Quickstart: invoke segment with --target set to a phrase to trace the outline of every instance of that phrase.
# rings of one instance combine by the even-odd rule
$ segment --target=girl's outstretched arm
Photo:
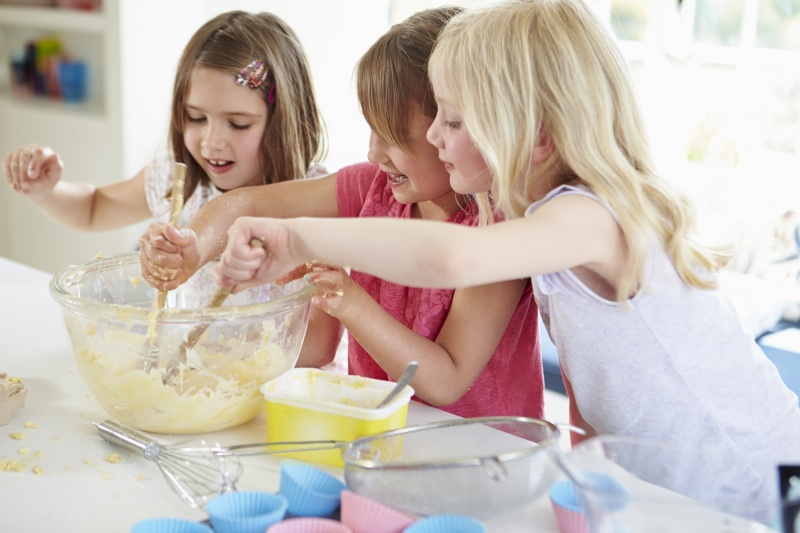
[[[380,218],[343,219],[320,219],[302,218],[287,220],[264,219],[247,217],[238,219],[230,229],[228,245],[217,269],[221,282],[230,285],[251,286],[278,279],[305,262],[316,261],[350,267],[402,285],[421,287],[446,288],[473,286],[581,267],[592,276],[600,278],[613,289],[625,266],[627,254],[623,235],[614,218],[604,206],[590,198],[574,195],[566,195],[549,201],[529,217],[476,228],[442,222]],[[248,244],[251,238],[259,238],[265,243],[265,249],[251,248]]]
[[[3,163],[3,170],[10,187],[27,198],[49,218],[69,228],[84,231],[106,231],[121,228],[147,219],[151,214],[146,202],[144,187],[144,169],[129,179],[98,187],[89,183],[67,182],[61,180],[63,165],[59,156],[48,147],[29,145],[6,154]]]
[[[201,267],[221,254],[225,248],[228,230],[237,218],[243,216],[294,217],[303,216],[338,217],[338,206],[336,196],[336,173],[321,178],[301,180],[231,190],[202,207],[187,226],[178,230],[162,223],[153,223],[140,239],[140,261],[143,278],[154,287],[160,290],[173,290],[188,279]]]

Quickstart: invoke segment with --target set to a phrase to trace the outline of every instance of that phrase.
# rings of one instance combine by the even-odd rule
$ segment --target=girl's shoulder
[[[524,215],[528,216],[549,201],[556,197],[568,195],[577,195],[589,198],[599,203],[610,212],[614,219],[618,220],[618,216],[612,207],[605,201],[598,196],[587,186],[581,184],[577,185],[561,185],[553,189],[542,198],[532,203],[525,211]]]

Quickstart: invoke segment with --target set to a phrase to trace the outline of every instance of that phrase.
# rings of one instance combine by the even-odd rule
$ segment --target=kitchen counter
[[[139,520],[164,516],[181,517],[199,521],[207,519],[203,511],[189,508],[171,491],[155,464],[103,441],[91,422],[110,418],[93,399],[74,366],[71,346],[59,306],[49,295],[50,275],[0,257],[0,372],[20,377],[28,390],[26,406],[16,411],[9,424],[0,428],[0,461],[15,462],[25,467],[23,472],[0,470],[0,531],[45,532],[49,531],[126,532]],[[488,532],[558,532],[547,496],[543,495],[525,508],[504,514],[485,522]],[[245,472],[237,486],[240,490],[278,491],[280,459],[262,456],[243,459]],[[225,445],[265,440],[265,417],[261,415],[251,422],[235,428],[201,436]],[[454,418],[443,411],[412,402],[408,416],[408,425]],[[167,443],[194,437],[153,435],[158,441]],[[115,451],[121,455],[120,463],[107,462],[106,458]],[[342,477],[341,469],[325,467],[330,472]]]

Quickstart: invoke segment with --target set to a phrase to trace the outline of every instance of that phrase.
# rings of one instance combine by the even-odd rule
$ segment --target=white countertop
[[[110,418],[93,399],[74,366],[70,343],[59,306],[49,295],[50,275],[0,257],[0,372],[21,377],[28,391],[26,406],[16,412],[8,425],[0,427],[0,460],[19,461],[27,466],[23,472],[0,471],[0,531],[50,532],[126,532],[140,519],[164,516],[181,517],[200,521],[207,518],[203,511],[189,508],[169,488],[155,464],[103,441],[91,422]],[[558,532],[546,494],[523,509],[493,518],[485,523],[488,532]],[[278,491],[279,459],[261,456],[243,460],[245,472],[237,486],[241,490]],[[265,419],[263,415],[239,427],[211,434],[207,438],[227,445],[265,440]],[[450,414],[413,402],[409,408],[408,425],[452,418]],[[115,465],[104,459],[114,452],[122,453],[122,461]],[[11,439],[10,434],[24,434],[24,440]],[[169,437],[154,435],[158,441],[171,442]],[[341,478],[341,469],[325,468]],[[41,476],[32,472],[34,466],[42,467]],[[38,427],[25,428],[30,421]]]

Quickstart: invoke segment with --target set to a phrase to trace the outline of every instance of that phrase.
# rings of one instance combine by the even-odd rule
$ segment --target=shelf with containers
[[[108,48],[107,37],[116,27],[106,11],[83,11],[43,6],[23,6],[0,3],[0,56],[3,60],[0,70],[0,105],[44,109],[51,113],[64,112],[91,115],[101,117],[106,113],[105,67],[105,54]],[[64,85],[64,99],[60,94],[60,84],[57,97],[37,94],[24,94],[14,83],[15,72],[13,63],[17,63],[17,75],[29,75],[30,65],[19,63],[32,60],[33,52],[27,48],[34,42],[40,43],[40,50],[44,50],[47,45],[56,46],[59,60],[69,60],[69,64],[79,71],[78,85]],[[50,79],[58,80],[58,73],[56,63],[48,70]],[[75,88],[84,95],[75,94]],[[50,81],[51,85],[60,82]]]
[[[193,33],[208,17],[201,4],[193,0],[102,0],[101,10],[90,12],[52,7],[32,7],[5,4],[0,0],[0,157],[17,148],[32,143],[52,147],[63,159],[65,180],[90,183],[100,186],[134,176],[152,159],[166,138],[175,69],[183,48]],[[144,228],[136,226],[109,232],[82,233],[63,227],[44,216],[25,198],[0,185],[0,255],[48,272],[57,272],[68,264],[82,261],[99,253],[109,255],[133,250]],[[87,94],[84,102],[67,102],[41,97],[16,97],[12,91],[9,64],[11,53],[22,50],[28,39],[59,37],[66,52],[87,63]],[[47,243],[43,246],[31,246],[32,242]]]

